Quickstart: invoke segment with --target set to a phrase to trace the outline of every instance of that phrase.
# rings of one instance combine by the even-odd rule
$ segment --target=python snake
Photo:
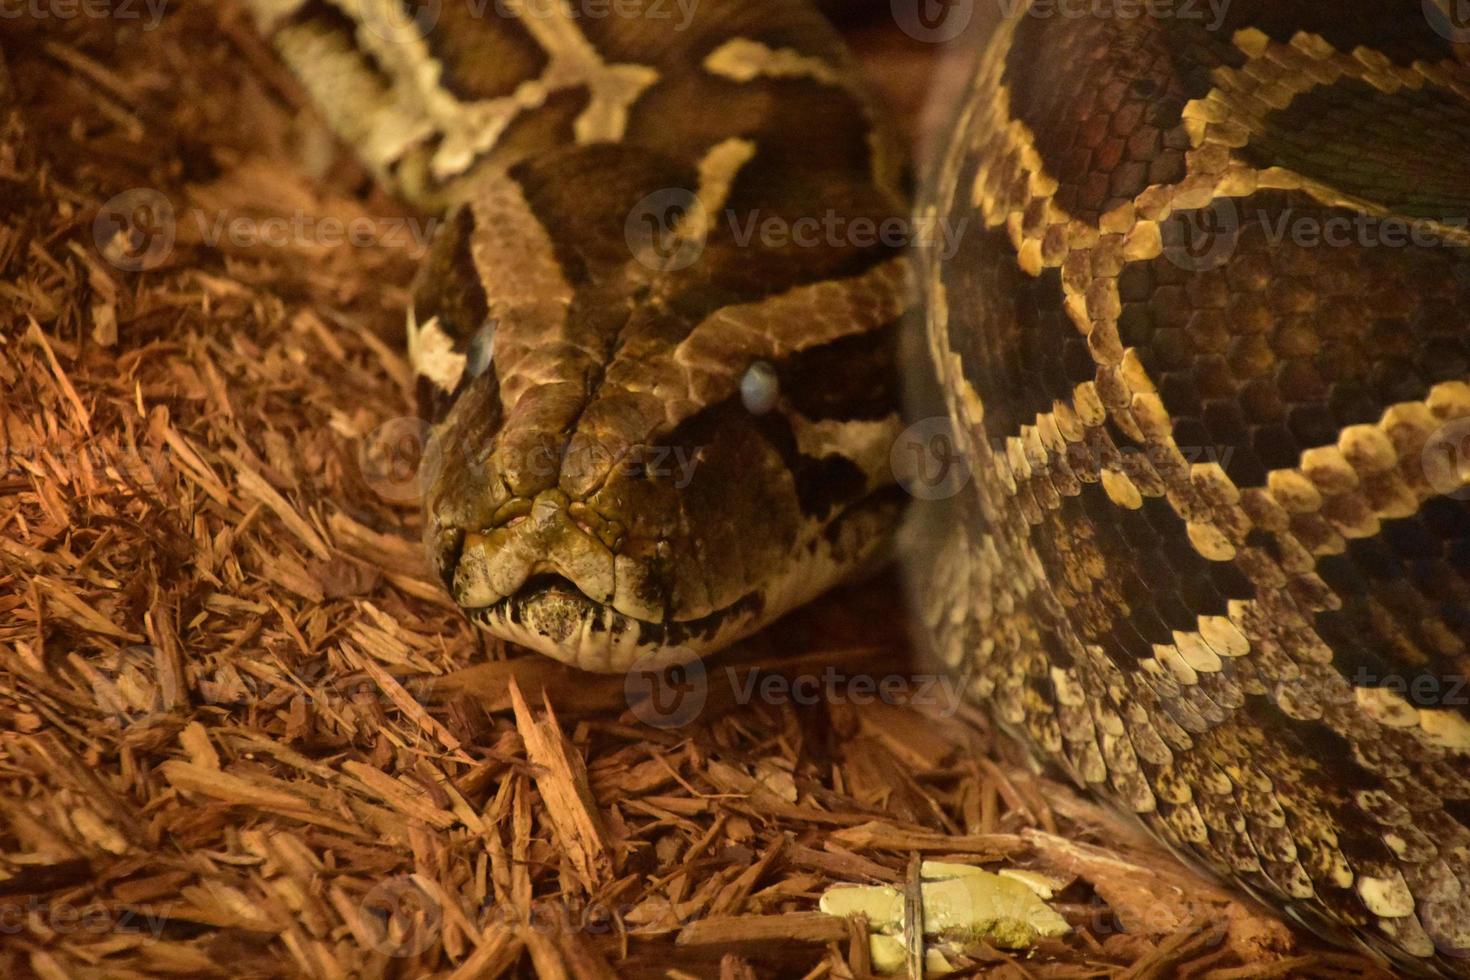
[[[1174,849],[1315,928],[1359,941],[1407,969],[1470,976],[1470,734],[1463,681],[1470,630],[1469,384],[1470,79],[1452,23],[1435,2],[1233,2],[1137,6],[1012,2],[985,48],[917,221],[963,229],[953,254],[919,249],[916,275],[901,242],[856,232],[907,219],[905,158],[834,31],[806,2],[627,0],[587,17],[589,3],[360,0],[251,0],[263,27],[334,125],[386,184],[417,205],[449,214],[414,289],[409,343],[436,431],[425,495],[429,553],[456,601],[491,632],[590,670],[621,671],[654,649],[707,654],[880,560],[906,497],[895,485],[891,451],[902,429],[895,357],[917,282],[924,328],[909,368],[938,384],[962,473],[949,495],[914,508],[912,567],[918,618],[936,653],[1005,727],[1077,782],[1137,816]]]

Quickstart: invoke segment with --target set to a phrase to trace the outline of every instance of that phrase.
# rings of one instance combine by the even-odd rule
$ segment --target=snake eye
[[[497,324],[497,320],[489,319],[473,336],[466,352],[465,377],[468,380],[479,377],[489,366],[491,359],[492,343]]]
[[[759,416],[768,413],[775,405],[779,396],[779,379],[773,366],[765,361],[756,361],[747,369],[740,383],[740,391],[743,404],[751,414]]]

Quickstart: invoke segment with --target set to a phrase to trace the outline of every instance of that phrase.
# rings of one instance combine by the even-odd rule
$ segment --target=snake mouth
[[[728,606],[691,621],[657,621],[640,619],[587,596],[569,579],[556,573],[533,574],[517,591],[490,605],[465,610],[471,619],[494,634],[575,667],[596,672],[615,672],[627,669],[650,652],[680,648],[697,657],[761,626],[765,603],[759,592],[751,592]]]
[[[751,582],[730,601],[689,618],[670,618],[666,604],[659,619],[622,611],[612,603],[589,596],[571,577],[540,567],[523,579],[513,591],[488,603],[464,606],[467,616],[493,635],[581,669],[606,673],[625,671],[646,657],[673,653],[681,659],[701,657],[754,633],[789,610],[808,601],[842,581],[873,567],[888,553],[889,533],[903,501],[898,488],[888,487],[859,500],[828,521],[815,523],[784,555],[785,560],[769,576]]]

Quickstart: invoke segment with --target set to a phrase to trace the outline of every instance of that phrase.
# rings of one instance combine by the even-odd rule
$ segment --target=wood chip
[[[539,721],[533,717],[516,684],[512,681],[510,691],[517,727],[525,743],[527,755],[535,767],[534,778],[557,832],[560,843],[591,889],[612,874],[612,860],[600,809],[590,790],[584,761],[562,734],[550,705],[546,705],[546,717]]]

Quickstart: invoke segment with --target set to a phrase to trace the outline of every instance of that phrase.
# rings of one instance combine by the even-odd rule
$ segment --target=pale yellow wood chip
[[[517,685],[512,681],[509,688],[517,726],[525,743],[527,755],[536,768],[534,778],[560,843],[589,887],[606,880],[613,871],[609,845],[598,805],[588,785],[585,765],[581,757],[564,737],[548,702],[546,719],[538,721],[534,718]]]

